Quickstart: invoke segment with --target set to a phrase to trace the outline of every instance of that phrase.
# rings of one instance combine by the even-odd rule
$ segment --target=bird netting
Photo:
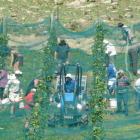
[[[17,75],[21,72],[22,76],[19,78],[23,92],[22,96],[25,101],[21,100],[20,103],[14,103],[6,98],[2,101],[0,108],[0,132],[1,140],[12,140],[33,139],[37,138],[46,140],[61,139],[61,135],[64,135],[64,139],[68,139],[67,136],[74,140],[77,134],[80,135],[76,138],[80,140],[86,138],[92,128],[89,117],[89,108],[88,104],[90,96],[88,93],[90,91],[92,78],[91,79],[92,68],[92,60],[94,59],[91,53],[91,46],[93,46],[95,41],[94,38],[96,34],[96,29],[98,22],[102,23],[105,38],[103,43],[106,48],[107,61],[105,65],[114,64],[117,70],[122,69],[127,72],[129,78],[133,79],[133,77],[139,73],[139,42],[138,44],[140,25],[139,23],[132,25],[118,27],[118,25],[110,25],[101,21],[101,20],[96,21],[87,28],[80,32],[72,31],[68,29],[57,19],[50,17],[36,23],[31,23],[25,24],[19,23],[10,18],[5,18],[1,24],[0,30],[2,35],[6,35],[8,38],[8,42],[0,43],[0,55],[1,69],[5,69],[11,77],[8,78],[11,80],[15,80],[12,74],[18,72]],[[57,45],[60,40],[66,40],[66,41],[70,48],[70,54],[68,60],[69,62],[64,65],[59,65],[56,59],[54,59]],[[64,82],[66,82],[65,76],[71,73],[73,76],[73,80],[78,81],[76,84],[75,89],[76,96],[64,94],[65,87]],[[27,108],[21,110],[23,104],[25,104],[31,99],[42,104],[40,107],[37,103],[34,108],[34,104],[31,100],[30,103]],[[11,107],[13,103],[16,108],[15,116],[11,116]],[[35,96],[34,95],[35,85],[38,79],[41,83],[37,89]],[[31,120],[31,129],[29,130],[28,126],[30,122]],[[131,109],[131,103],[135,104],[131,100],[129,104]],[[30,97],[27,97],[29,91],[31,92]],[[47,95],[42,94],[46,91]],[[45,87],[43,87],[45,78]],[[113,52],[115,47],[115,55]],[[0,42],[1,42],[5,39],[1,39]],[[106,82],[109,79],[105,78]],[[129,95],[133,97],[134,99],[134,95]],[[10,90],[8,94],[10,94]]]

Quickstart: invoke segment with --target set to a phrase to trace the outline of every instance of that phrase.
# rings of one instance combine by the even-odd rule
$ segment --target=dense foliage
[[[103,137],[103,133],[104,135],[102,126],[103,121],[104,109],[105,104],[104,103],[103,96],[105,89],[105,55],[104,51],[103,42],[104,37],[103,28],[101,24],[102,23],[98,23],[97,27],[96,32],[95,42],[92,48],[93,61],[92,65],[93,73],[92,85],[91,96],[90,106],[92,110],[91,111],[91,120],[93,125],[92,130],[92,140],[103,139],[104,136]]]
[[[9,49],[7,46],[8,40],[8,38],[6,34],[5,36],[2,32],[0,35],[0,69],[3,69],[5,67],[6,59],[7,55],[8,55],[10,50]]]
[[[52,83],[54,71],[54,46],[56,39],[55,37],[54,39],[55,34],[54,30],[50,30],[50,35],[47,46],[44,48],[44,52],[43,61],[44,66],[42,69],[42,73],[40,81],[37,89],[37,93],[35,95],[35,105],[32,111],[31,115],[29,119],[29,130],[27,134],[27,137],[32,140],[38,140],[43,139],[43,138],[45,134],[46,126],[47,126],[48,114],[49,98],[52,93],[53,88]]]

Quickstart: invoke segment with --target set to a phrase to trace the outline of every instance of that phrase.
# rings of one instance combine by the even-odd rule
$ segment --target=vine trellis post
[[[42,75],[37,89],[37,93],[35,95],[35,105],[29,119],[29,126],[27,136],[28,136],[30,140],[39,140],[43,139],[43,138],[47,132],[46,129],[48,118],[48,112],[49,100],[49,96],[52,92],[53,88],[52,84],[53,76],[55,70],[54,55],[54,51],[57,41],[55,29],[53,18],[51,18],[50,25],[50,32],[47,46],[44,48],[43,53],[44,54],[43,58],[43,62]]]
[[[92,71],[93,75],[92,80],[91,100],[90,99],[91,117],[92,126],[91,135],[91,139],[94,140],[99,140],[103,139],[104,135],[103,126],[103,122],[105,103],[103,97],[104,94],[106,89],[106,76],[105,59],[105,49],[103,44],[104,36],[104,32],[103,27],[101,22],[99,22],[97,23],[95,41],[93,46],[92,49]]]

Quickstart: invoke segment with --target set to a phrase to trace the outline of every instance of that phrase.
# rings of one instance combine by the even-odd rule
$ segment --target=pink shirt
[[[8,74],[5,70],[1,70],[0,73],[0,87],[5,88],[6,85],[8,81]]]

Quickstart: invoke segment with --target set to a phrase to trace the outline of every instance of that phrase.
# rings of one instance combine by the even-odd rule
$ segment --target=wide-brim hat
[[[117,73],[125,74],[124,73],[124,72],[121,68]]]
[[[66,78],[71,78],[72,80],[72,76],[69,72],[66,76]]]
[[[16,70],[15,73],[17,75],[22,75],[22,72],[20,70]]]
[[[105,39],[103,42],[103,43],[108,44],[109,44],[109,41]]]
[[[34,88],[31,89],[32,92],[36,92],[36,89]]]

